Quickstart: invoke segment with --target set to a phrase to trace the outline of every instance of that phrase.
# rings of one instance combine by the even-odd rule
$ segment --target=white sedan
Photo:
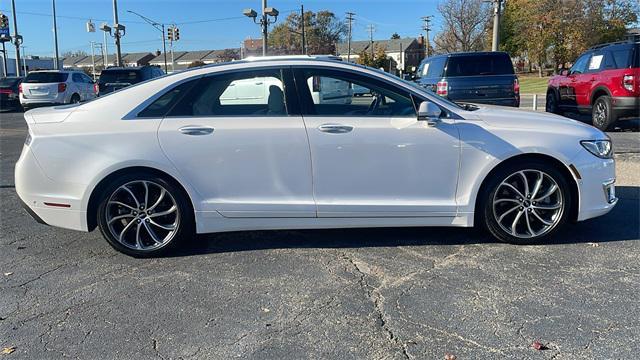
[[[555,115],[488,106],[457,105],[398,78],[370,68],[319,57],[274,57],[233,62],[198,68],[155,79],[79,105],[39,109],[24,113],[30,131],[15,171],[17,192],[28,212],[41,223],[88,232],[98,227],[114,249],[135,256],[154,256],[175,248],[198,233],[264,229],[424,226],[484,227],[499,240],[515,243],[539,242],[549,237],[566,222],[584,220],[608,213],[615,205],[615,169],[610,138],[593,127]],[[348,102],[319,102],[310,85],[338,80],[369,89],[372,96]]]

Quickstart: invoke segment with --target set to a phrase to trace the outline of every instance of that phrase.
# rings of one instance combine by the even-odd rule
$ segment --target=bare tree
[[[474,51],[482,50],[484,46],[486,26],[491,14],[489,6],[481,0],[446,0],[438,5],[438,9],[444,19],[444,23],[442,29],[435,37],[436,51],[441,52]]]

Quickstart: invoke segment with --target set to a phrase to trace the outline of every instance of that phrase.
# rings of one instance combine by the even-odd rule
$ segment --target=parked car
[[[352,88],[353,96],[356,97],[367,95],[371,95],[370,89],[360,86],[356,84],[352,84]]]
[[[23,79],[22,77],[6,77],[4,78],[0,78],[0,110],[20,110],[21,108],[19,97],[19,86]]]
[[[78,103],[95,98],[97,89],[92,79],[83,72],[79,71],[70,71],[45,70],[30,72],[19,86],[20,102],[25,111],[34,107]]]
[[[555,76],[549,80],[546,98],[546,111],[557,114],[572,112],[591,114],[593,125],[602,130],[611,129],[618,119],[625,117],[640,117],[640,42],[619,42],[599,45],[590,49],[580,56],[569,70],[562,71],[561,75]]]
[[[433,56],[422,61],[416,73],[416,82],[439,95],[455,102],[464,103],[474,103],[518,107],[520,103],[520,88],[518,79],[514,72],[513,63],[506,52],[470,52],[468,53],[457,53]]]
[[[584,220],[608,213],[615,205],[615,168],[610,139],[597,128],[556,115],[486,106],[463,107],[388,73],[345,62],[298,56],[294,58],[268,57],[251,61],[244,60],[196,68],[136,85],[77,106],[36,109],[25,114],[29,134],[15,169],[15,189],[24,206],[36,220],[54,226],[85,231],[97,228],[115,249],[134,256],[151,256],[172,250],[197,233],[267,229],[415,226],[478,226],[488,229],[498,240],[516,243],[536,243],[548,238],[566,222]],[[312,95],[316,77],[319,83],[339,81],[364,87],[372,92],[371,102],[327,103]],[[253,86],[246,87],[234,97],[246,99],[240,103],[223,101],[222,97],[234,83],[257,80],[270,83],[266,104],[260,96],[251,102]]]
[[[149,66],[143,66],[141,67],[117,67],[105,69],[101,72],[98,81],[98,89],[99,95],[103,95],[137,83],[164,75],[164,72],[159,67]]]

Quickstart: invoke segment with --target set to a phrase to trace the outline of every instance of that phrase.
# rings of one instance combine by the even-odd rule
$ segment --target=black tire
[[[155,257],[169,254],[180,246],[185,244],[194,237],[194,213],[187,194],[176,184],[162,177],[142,172],[137,172],[129,174],[122,175],[114,179],[102,192],[97,212],[98,226],[103,236],[112,247],[118,251],[134,257]],[[118,239],[110,227],[107,219],[107,215],[119,210],[118,215],[128,215],[131,208],[108,203],[115,196],[121,196],[119,192],[123,192],[121,187],[129,183],[128,188],[134,192],[141,182],[145,183],[152,189],[147,201],[154,202],[159,196],[160,188],[164,188],[166,192],[162,201],[157,206],[157,210],[164,206],[176,206],[173,235],[166,237],[167,241],[161,244],[154,242],[152,236],[146,228],[151,226],[148,220],[159,222],[164,218],[157,213],[152,214],[159,217],[151,217],[153,205],[145,204],[151,209],[146,209],[148,219],[142,215],[146,211],[140,210],[138,215],[131,210],[137,217],[132,216],[113,222],[122,228],[134,222],[129,230],[125,230],[125,236],[122,244]],[[139,232],[133,231],[135,236],[141,236],[141,244],[150,245],[148,249],[136,249],[134,241],[130,241],[132,228],[140,229]],[[152,231],[156,236],[171,232],[154,227]],[[126,201],[135,207],[135,201]],[[153,196],[153,188],[157,196]],[[145,205],[142,201],[139,205]],[[173,213],[165,216],[173,216]]]
[[[479,216],[476,218],[480,226],[486,229],[499,241],[515,244],[538,244],[547,240],[566,223],[571,212],[572,201],[570,187],[565,175],[555,167],[543,161],[528,160],[524,162],[510,164],[499,169],[489,177],[480,192],[477,212]],[[529,176],[538,172],[543,172],[556,182],[558,195],[554,192],[552,196],[558,196],[562,205],[556,217],[545,220],[553,221],[553,226],[549,225],[547,230],[539,236],[525,238],[514,235],[502,228],[498,221],[498,216],[494,208],[493,202],[498,191],[505,192],[502,182],[515,175],[524,170]],[[513,213],[513,220],[518,221],[514,218],[521,212],[520,219],[523,215],[528,218],[518,224],[522,228],[531,219],[530,229],[540,224],[544,230],[544,224],[536,219],[531,211],[540,216],[545,217],[542,213],[550,210],[541,210],[528,208],[537,203],[532,200],[527,204],[520,206],[516,203],[505,203],[519,208]],[[529,180],[531,194],[535,188],[535,176]],[[513,224],[512,218],[506,216],[506,224]],[[539,188],[545,192],[551,190],[551,185],[548,189]],[[541,203],[537,206],[546,206]]]
[[[611,98],[608,96],[604,95],[599,97],[594,101],[592,109],[592,122],[593,126],[603,131],[610,130],[613,126],[616,120],[612,107]]]
[[[554,91],[549,91],[546,96],[545,109],[546,112],[552,113],[560,115],[563,115],[563,112],[559,109],[558,99]]]
[[[74,94],[71,96],[70,103],[71,104],[77,104],[81,102],[81,99],[79,95],[78,94]]]

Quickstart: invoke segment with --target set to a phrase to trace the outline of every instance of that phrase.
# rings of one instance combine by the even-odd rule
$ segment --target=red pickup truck
[[[546,111],[558,114],[573,112],[591,114],[593,125],[603,131],[612,128],[618,119],[626,117],[640,117],[640,42],[634,42],[621,42],[599,45],[590,49],[580,56],[569,70],[564,70],[561,75],[554,76],[549,80],[546,98]]]

